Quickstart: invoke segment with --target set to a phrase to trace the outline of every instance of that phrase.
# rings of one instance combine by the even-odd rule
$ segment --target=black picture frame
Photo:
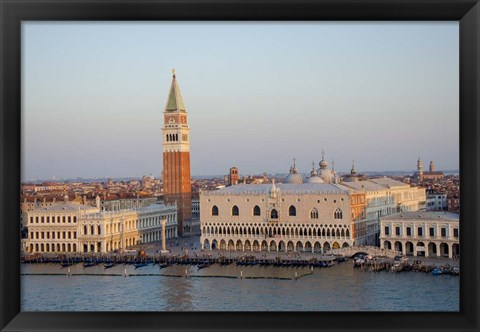
[[[138,0],[109,1],[105,0],[66,1],[50,0],[0,0],[1,30],[1,49],[0,172],[0,234],[1,238],[0,283],[0,328],[4,331],[37,330],[42,331],[81,330],[91,331],[158,330],[170,331],[253,330],[317,330],[354,331],[366,330],[419,331],[431,330],[454,331],[479,331],[479,239],[479,183],[480,35],[480,5],[477,0],[261,0],[196,0]],[[310,20],[391,20],[460,21],[460,115],[461,239],[460,312],[436,313],[423,313],[331,312],[261,313],[233,312],[212,313],[195,312],[175,313],[157,312],[20,312],[20,240],[18,223],[20,219],[20,145],[21,123],[20,118],[21,96],[21,20],[103,20],[107,21],[126,20]]]

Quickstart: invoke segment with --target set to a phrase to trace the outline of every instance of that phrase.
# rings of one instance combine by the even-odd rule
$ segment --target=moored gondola
[[[138,262],[133,264],[135,268],[135,269],[143,267],[149,265],[149,263],[145,262]]]
[[[62,261],[60,264],[62,268],[67,267],[73,265],[73,262],[69,261]]]
[[[166,268],[167,267],[171,265],[170,263],[166,262],[164,263],[160,263],[158,264],[160,269]]]
[[[91,267],[97,265],[97,262],[93,261],[89,261],[91,262],[84,262],[83,265],[84,268],[89,267]]]

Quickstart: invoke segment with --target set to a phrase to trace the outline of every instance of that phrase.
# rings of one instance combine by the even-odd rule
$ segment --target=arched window
[[[289,207],[289,216],[296,216],[296,209],[293,205]]]
[[[314,207],[311,211],[310,216],[311,219],[318,219],[318,210],[315,208]]]
[[[278,219],[278,213],[276,209],[273,209],[271,212],[271,219]]]
[[[341,209],[339,208],[337,208],[334,213],[334,219],[343,219],[343,215]]]
[[[237,206],[235,204],[232,208],[232,216],[238,216],[239,214],[239,210]]]
[[[253,210],[253,215],[256,216],[260,216],[261,213],[260,208],[258,205],[256,205]]]
[[[218,216],[219,212],[218,208],[217,206],[213,206],[212,209],[212,216]]]

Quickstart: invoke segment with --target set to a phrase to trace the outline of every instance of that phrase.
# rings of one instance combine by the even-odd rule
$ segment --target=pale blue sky
[[[226,174],[231,166],[238,166],[241,174],[287,172],[294,156],[300,172],[310,172],[312,160],[318,165],[323,148],[330,163],[334,158],[336,171],[348,171],[354,158],[357,171],[414,170],[419,156],[427,169],[430,160],[434,160],[438,170],[459,169],[459,38],[458,22],[308,22],[296,23],[166,22],[116,23],[28,22],[22,24],[22,179],[33,179],[141,176],[151,174],[160,176],[162,165],[162,116],[171,81],[171,69],[175,68],[191,126],[191,175]]]

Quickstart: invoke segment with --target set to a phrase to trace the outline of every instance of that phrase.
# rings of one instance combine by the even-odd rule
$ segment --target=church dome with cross
[[[290,169],[289,174],[285,179],[285,183],[294,184],[302,184],[303,182],[303,178],[298,172],[296,168],[295,162],[295,158],[294,161],[293,165]]]

